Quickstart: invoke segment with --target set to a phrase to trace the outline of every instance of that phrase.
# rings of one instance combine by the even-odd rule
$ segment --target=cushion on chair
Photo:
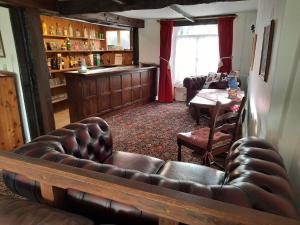
[[[126,169],[130,169],[135,170],[146,173],[153,174],[157,173],[162,166],[163,166],[165,162],[163,160],[156,158],[139,154],[124,152],[116,151],[112,153],[112,155],[103,163],[114,165],[121,168]]]
[[[208,149],[207,148],[210,130],[210,128],[206,127],[205,127],[194,131],[185,133],[180,133],[177,135],[177,139],[178,139],[196,146],[204,150]],[[215,148],[229,144],[231,140],[232,135],[221,132],[216,132],[214,136],[214,141],[213,148]]]
[[[222,183],[224,179],[224,172],[208,167],[205,166],[188,163],[182,162],[170,161],[165,164],[165,165],[163,169],[161,170],[159,174],[166,177],[173,179],[179,180],[192,181],[205,185],[217,185]]]

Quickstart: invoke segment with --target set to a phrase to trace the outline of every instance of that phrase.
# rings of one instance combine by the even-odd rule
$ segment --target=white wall
[[[300,179],[298,175],[300,168],[300,106],[299,104],[300,90],[300,31],[299,26],[300,16],[299,12],[300,8],[300,1],[288,0],[259,0],[257,23],[256,23],[258,38],[254,68],[250,76],[249,91],[249,97],[252,113],[252,119],[254,129],[249,131],[253,134],[265,138],[277,147],[282,155],[292,184],[296,193],[296,202],[300,207]],[[259,71],[263,33],[263,27],[270,23],[271,19],[275,19],[276,24],[272,57],[269,79],[267,83],[262,80],[258,75]]]
[[[25,138],[25,142],[30,140],[30,135],[27,118],[22,89],[21,84],[19,69],[18,61],[17,56],[15,44],[10,20],[9,12],[8,8],[0,7],[0,29],[6,56],[5,58],[0,58],[0,70],[4,70],[16,73],[16,77],[18,93],[19,103],[20,107],[22,124],[24,129]]]
[[[255,25],[256,21],[257,11],[251,11],[247,12],[237,13],[237,17],[234,21],[233,34],[233,55],[232,66],[233,70],[240,70],[240,76],[242,83],[242,87],[244,90],[247,86],[247,79],[249,75],[249,71],[251,64],[252,45],[253,39],[253,35],[251,29],[251,25]]]
[[[153,63],[159,64],[160,46],[160,23],[155,19],[149,19],[145,20],[145,28],[143,28],[139,29],[139,52],[140,62]]]

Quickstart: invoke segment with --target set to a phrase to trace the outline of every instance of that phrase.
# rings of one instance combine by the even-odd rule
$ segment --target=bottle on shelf
[[[43,35],[48,35],[47,26],[47,25],[44,20],[42,23],[42,29]]]
[[[55,69],[60,70],[61,70],[62,66],[62,59],[61,54],[57,54],[57,68]]]
[[[49,70],[52,69],[51,58],[49,58],[51,57],[47,58],[47,63]]]
[[[62,36],[63,34],[62,29],[59,23],[56,23],[56,35],[58,36]]]
[[[84,38],[88,38],[88,32],[86,28],[84,28]]]
[[[52,70],[56,70],[57,68],[57,60],[55,54],[51,59],[51,68]]]
[[[70,23],[68,27],[69,31],[69,37],[73,37],[73,29],[71,24]]]
[[[63,35],[66,36],[68,36],[68,28],[66,27],[64,27],[63,31]]]
[[[71,50],[71,42],[69,38],[67,38],[66,43],[66,48],[67,50]]]

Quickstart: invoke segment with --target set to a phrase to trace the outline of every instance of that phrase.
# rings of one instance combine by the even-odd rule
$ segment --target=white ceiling
[[[257,10],[258,0],[246,0],[248,1],[226,2],[221,2],[206,4],[202,4],[186,6],[178,6],[183,10],[194,17],[213,15],[229,14],[247,11]],[[144,10],[133,10],[121,12],[114,12],[117,14],[124,16],[133,18],[148,19],[152,18],[153,19],[161,19],[178,18],[182,18],[182,16],[168,7],[160,9]]]

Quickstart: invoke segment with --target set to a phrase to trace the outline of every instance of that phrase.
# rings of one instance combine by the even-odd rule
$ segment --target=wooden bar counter
[[[124,108],[136,104],[140,104],[156,100],[155,99],[156,94],[157,72],[157,67],[122,66],[124,67],[104,68],[90,70],[86,73],[82,73],[75,71],[65,73],[69,101],[70,121],[75,122],[87,117],[96,116]]]

